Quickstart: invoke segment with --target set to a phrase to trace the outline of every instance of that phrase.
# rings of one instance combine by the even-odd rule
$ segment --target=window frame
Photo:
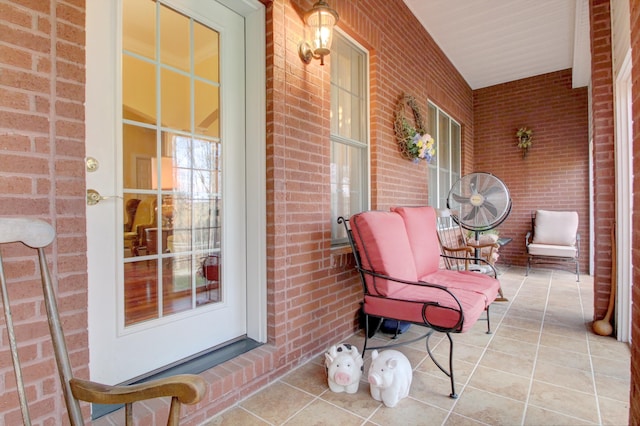
[[[330,126],[330,163],[331,171],[330,181],[332,181],[334,164],[333,159],[335,145],[357,148],[362,152],[360,179],[361,184],[360,191],[362,195],[362,201],[358,211],[349,211],[350,215],[369,209],[371,193],[370,162],[371,149],[370,138],[371,131],[370,106],[370,55],[367,49],[343,31],[336,28],[334,35],[333,46],[340,37],[358,53],[362,54],[363,62],[361,78],[363,86],[362,90],[364,107],[362,113],[364,114],[362,128],[365,136],[360,140],[348,138],[333,132],[333,126]],[[342,233],[342,225],[337,226],[337,218],[343,214],[334,213],[336,210],[333,187],[330,191],[331,200],[330,211],[331,221],[331,243],[332,247],[344,246],[348,244],[348,239],[346,235],[335,235],[335,231]],[[332,116],[337,112],[333,112],[333,99],[331,99],[331,110]],[[331,79],[331,91],[333,96],[334,83]],[[332,68],[335,60],[332,59]]]
[[[435,160],[428,164],[428,204],[436,208],[446,208],[446,201],[450,189],[456,181],[462,177],[462,125],[449,114],[432,101],[427,101],[428,125],[428,131],[436,141],[436,153]],[[440,187],[445,184],[440,182],[443,165],[441,167],[442,152],[448,152],[448,161],[447,165],[449,185],[447,188]],[[446,140],[448,150],[444,151],[442,144],[446,141],[442,141],[443,133],[440,127],[441,116],[448,119],[447,140]],[[457,149],[452,149],[452,139],[454,134],[453,129],[454,125],[457,126],[457,140],[453,142],[458,144]],[[453,170],[454,166],[451,156],[456,154],[457,150],[457,170]],[[435,109],[435,120],[432,120],[432,109]],[[434,186],[436,194],[433,193]],[[435,177],[435,183],[432,181]]]

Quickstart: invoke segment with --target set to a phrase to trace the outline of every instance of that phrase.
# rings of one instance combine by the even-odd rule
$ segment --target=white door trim
[[[237,12],[245,16],[246,64],[246,141],[247,149],[246,153],[247,211],[247,259],[252,259],[247,264],[247,336],[261,343],[267,342],[267,297],[266,264],[266,99],[266,44],[265,7],[258,0],[244,0],[240,2],[227,0],[220,3],[237,3],[238,8]]]
[[[615,122],[616,200],[616,221],[617,227],[616,236],[617,272],[616,316],[617,340],[625,342],[631,342],[631,297],[632,275],[631,245],[632,225],[631,218],[633,206],[632,187],[632,164],[633,154],[632,150],[631,101],[631,50],[629,49],[620,67],[615,84]]]

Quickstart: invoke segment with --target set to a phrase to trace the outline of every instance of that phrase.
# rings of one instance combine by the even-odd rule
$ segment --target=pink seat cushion
[[[500,285],[499,281],[491,276],[477,272],[467,271],[459,271],[442,269],[427,275],[420,277],[420,281],[441,285],[453,291],[453,289],[463,290],[483,295],[484,297],[484,308],[488,307],[496,298],[499,293]]]
[[[393,298],[388,298],[369,296],[365,296],[364,312],[370,315],[418,323],[423,323],[425,318],[428,325],[443,329],[449,329],[453,331],[465,332],[474,325],[485,310],[485,304],[483,298],[478,296],[475,292],[457,288],[449,289],[459,301],[464,315],[464,323],[458,325],[461,315],[460,308],[451,295],[441,290],[413,285],[406,285],[394,294]],[[434,304],[425,308],[425,302]]]
[[[425,206],[423,207],[392,207],[391,211],[398,213],[404,221],[415,263],[416,271],[419,277],[429,274],[438,270],[440,261],[440,249],[436,226],[436,213],[433,207]]]
[[[385,299],[373,297],[365,297],[365,312],[370,315],[392,318],[419,323],[423,321],[422,313],[425,302],[435,302],[441,305],[428,307],[425,312],[428,323],[440,328],[450,328],[455,326],[460,316],[457,312],[460,308],[449,294],[441,290],[415,285],[405,285],[388,295],[389,299]],[[500,286],[499,281],[489,276],[475,272],[465,271],[439,270],[420,278],[420,281],[441,285],[454,294],[459,301],[464,313],[464,322],[458,331],[464,332],[474,324],[486,309],[497,297]],[[405,303],[412,300],[417,303]]]
[[[363,268],[381,274],[407,281],[416,281],[418,277],[413,258],[410,254],[411,248],[402,218],[397,213],[381,211],[368,211],[354,215],[350,219],[352,232],[360,256]],[[392,293],[404,284],[371,276],[366,273],[365,277],[367,288],[371,294],[385,296]]]

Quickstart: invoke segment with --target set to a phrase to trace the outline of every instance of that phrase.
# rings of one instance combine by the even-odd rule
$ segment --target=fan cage
[[[455,223],[467,230],[473,231],[477,233],[487,231],[496,228],[506,220],[510,213],[512,204],[508,188],[501,179],[490,173],[477,172],[463,176],[451,187],[447,200],[447,208],[453,212],[451,216]],[[500,205],[500,210],[493,220],[480,224],[463,220],[463,204],[471,204],[471,198],[476,194],[489,191],[491,193],[486,197],[482,196],[482,204],[471,208],[478,208],[474,216],[480,213],[480,208],[484,205],[487,200],[496,201],[496,188],[498,188],[499,198],[496,203]],[[475,186],[479,179],[483,182],[481,192],[478,192]],[[466,203],[453,200],[453,198],[464,199],[470,200]],[[495,182],[490,185],[485,184],[487,179],[491,180]],[[461,189],[456,193],[456,188]]]

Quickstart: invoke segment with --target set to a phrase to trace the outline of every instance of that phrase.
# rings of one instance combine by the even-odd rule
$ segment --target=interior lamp
[[[172,157],[161,157],[160,160],[161,174],[160,179],[160,188],[158,188],[158,177],[157,173],[158,169],[158,158],[152,156],[151,161],[152,189],[173,190],[176,183],[174,179],[174,175],[175,171]],[[171,195],[163,195],[162,198],[161,215],[163,228],[171,228],[173,225],[173,200]]]
[[[165,190],[173,190],[175,185],[174,178],[174,172],[173,157],[160,157],[161,174],[160,185],[160,189]],[[158,184],[157,167],[158,169],[158,158],[152,156],[151,161],[151,182],[153,190],[159,189]]]
[[[307,64],[311,62],[311,59],[320,59],[320,64],[324,66],[324,57],[330,53],[333,29],[338,20],[338,13],[333,9],[323,0],[318,0],[311,9],[304,14],[304,18],[305,26],[309,29],[310,40],[303,40],[298,47],[299,54],[302,60]]]

